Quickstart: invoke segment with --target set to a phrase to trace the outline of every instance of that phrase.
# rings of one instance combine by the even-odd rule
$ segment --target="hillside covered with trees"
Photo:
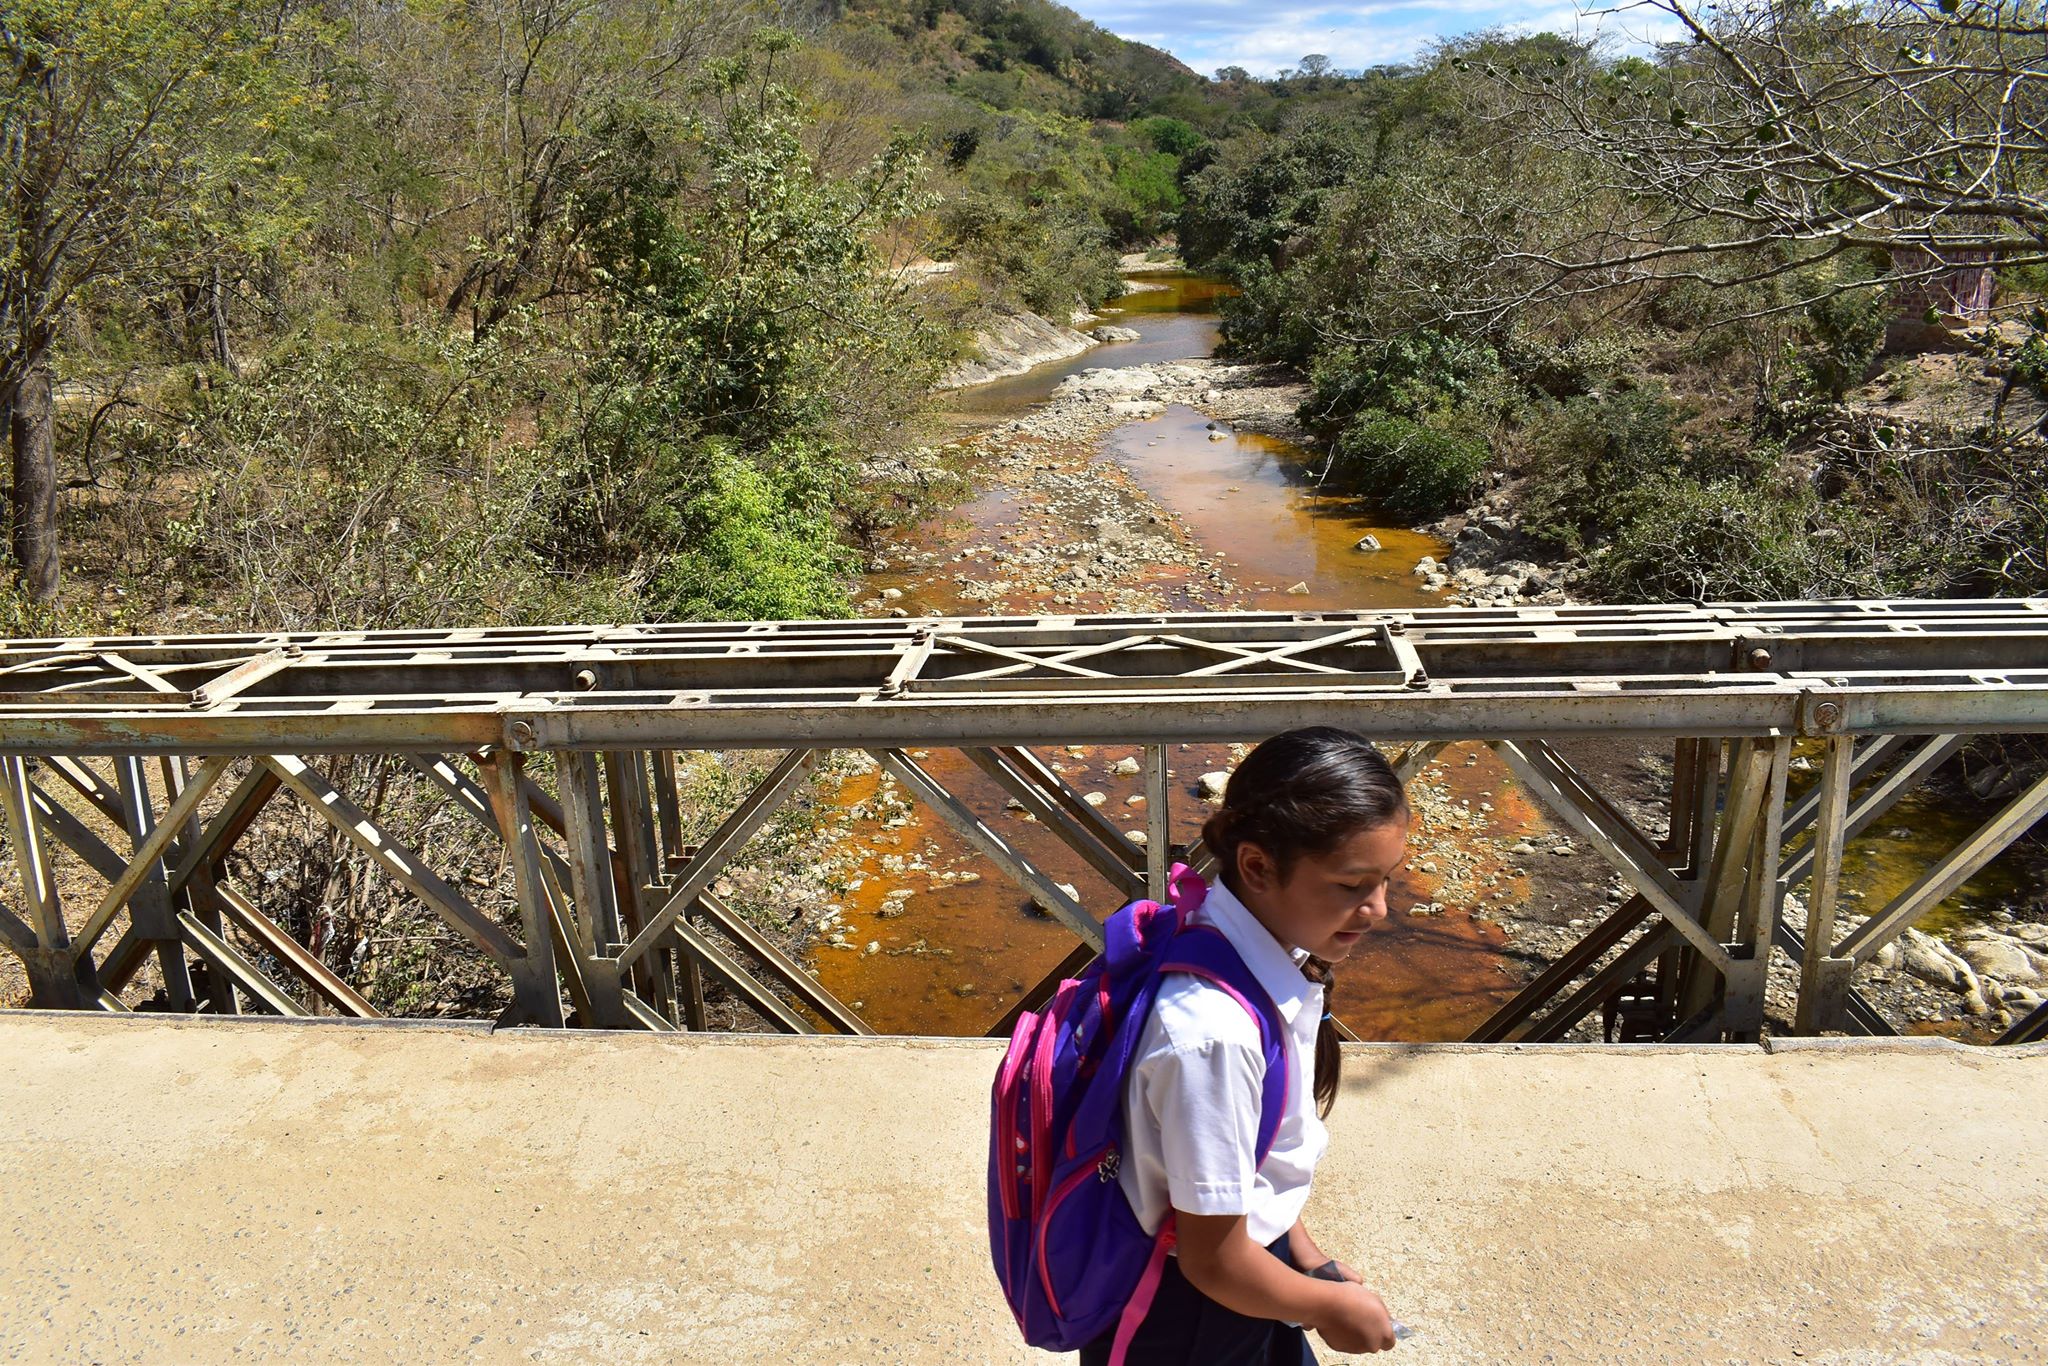
[[[733,5],[682,0],[513,0],[392,6],[274,0],[27,0],[0,18],[6,190],[0,212],[0,383],[12,453],[10,631],[835,614],[844,609],[849,546],[917,506],[918,490],[860,477],[863,458],[916,443],[918,410],[965,327],[990,307],[1068,308],[1116,291],[1115,249],[1157,236],[1177,202],[1178,161],[1122,115],[1197,79],[1162,54],[1121,42],[1051,5]],[[906,266],[937,255],[966,267],[935,288]]]
[[[838,614],[860,544],[923,508],[933,482],[880,477],[878,457],[921,447],[930,383],[992,308],[1062,314],[1117,292],[1116,253],[1174,234],[1192,265],[1229,277],[1228,346],[1312,377],[1306,420],[1329,445],[1332,475],[1418,521],[1512,490],[1526,531],[1586,566],[1582,592],[1631,598],[2048,591],[2038,400],[2048,368],[2038,296],[2048,270],[2047,74],[2038,3],[1669,6],[1690,36],[1653,54],[1621,55],[1550,36],[1459,39],[1406,66],[1345,74],[1317,55],[1272,79],[1194,71],[1040,0],[857,0],[738,5],[687,0],[477,0],[389,6],[314,0],[19,0],[0,21],[5,193],[0,204],[0,388],[10,440],[9,632]],[[1993,282],[1992,312],[1950,316],[1937,286],[1966,266]]]

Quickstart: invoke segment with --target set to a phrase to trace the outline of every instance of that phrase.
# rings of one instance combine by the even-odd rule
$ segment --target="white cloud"
[[[1066,0],[1081,14],[1115,33],[1168,50],[1195,69],[1207,74],[1224,65],[1238,65],[1263,76],[1295,65],[1307,53],[1325,53],[1341,68],[1354,69],[1409,60],[1438,40],[1497,27],[1519,32],[1550,31],[1606,38],[1625,48],[1642,48],[1674,34],[1674,24],[1660,11],[1624,0],[1618,7],[1566,3],[1531,14],[1530,7],[1493,0],[1373,0],[1344,6],[1290,6],[1274,9],[1232,0]]]

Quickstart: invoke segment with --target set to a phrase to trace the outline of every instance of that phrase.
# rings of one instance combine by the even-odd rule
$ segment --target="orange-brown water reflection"
[[[1071,932],[1038,912],[1000,871],[922,806],[876,821],[877,774],[849,778],[839,797],[862,848],[857,887],[842,898],[844,946],[820,948],[816,967],[826,986],[884,1032],[981,1034],[1074,947]],[[1181,524],[1207,554],[1225,559],[1231,606],[1300,611],[1419,606],[1439,600],[1409,573],[1418,558],[1447,552],[1441,540],[1381,523],[1366,506],[1317,493],[1307,453],[1277,438],[1228,431],[1215,440],[1203,415],[1180,406],[1109,433],[1092,456],[1130,477]],[[1434,769],[1429,800],[1419,800],[1415,846],[1436,852],[1440,875],[1411,866],[1396,883],[1393,911],[1339,974],[1332,1007],[1362,1038],[1462,1038],[1512,992],[1515,979],[1503,970],[1502,931],[1482,913],[1526,892],[1528,883],[1481,849],[1483,835],[1518,832],[1535,814],[1515,797],[1492,754],[1469,766],[1455,749]],[[903,549],[944,552],[934,567],[890,568],[869,577],[868,592],[899,591],[890,604],[914,616],[1097,610],[1088,600],[1048,603],[992,557],[992,547],[1073,539],[1026,489],[996,486],[910,533],[884,560],[903,564]],[[951,405],[962,413],[1009,413],[1044,398],[1063,375],[1087,366],[1148,363],[1207,355],[1214,345],[1213,286],[1182,276],[1122,302],[1142,340],[1101,347],[1084,358],[956,396]],[[1106,916],[1122,898],[1048,831],[1006,807],[1002,793],[957,752],[931,751],[926,766],[1055,881],[1071,884],[1093,915]],[[1111,768],[1135,748],[1041,750],[1068,783],[1129,832],[1147,826],[1138,779]],[[1200,775],[1232,766],[1230,746],[1193,744],[1169,750],[1173,841],[1190,842],[1211,809],[1199,796]],[[1166,610],[1216,604],[1211,588],[1195,585],[1186,565],[1137,566],[1124,586],[1142,584]],[[994,597],[965,597],[961,578],[1019,585]],[[1355,548],[1369,534],[1383,546],[1377,553]],[[1047,460],[1084,459],[1048,447]]]
[[[1446,556],[1448,543],[1415,530],[1387,525],[1367,504],[1317,492],[1310,456],[1294,443],[1256,433],[1232,431],[1184,405],[1171,405],[1161,416],[1121,427],[1105,442],[1106,453],[1131,472],[1145,491],[1179,518],[1201,544],[1225,556],[1233,578],[1252,596],[1248,606],[1280,610],[1334,610],[1419,606],[1437,603],[1439,595],[1424,589],[1410,571],[1422,556]],[[1357,543],[1370,534],[1383,546],[1378,552],[1360,551]]]
[[[884,823],[874,819],[879,776],[871,772],[846,779],[838,798],[856,818],[864,856],[852,879],[859,885],[840,898],[846,946],[821,948],[816,958],[820,981],[883,1032],[968,1035],[983,1033],[1030,987],[1067,956],[1075,940],[943,823],[919,806]],[[1475,834],[1533,821],[1536,813],[1511,789],[1489,792],[1497,811],[1482,814],[1453,794],[1481,788],[1490,774],[1456,760],[1457,749],[1424,776],[1410,858],[1390,894],[1390,913],[1339,971],[1331,1008],[1361,1038],[1406,1040],[1461,1039],[1513,993],[1514,981],[1503,969],[1500,926],[1474,912],[1527,893],[1527,884]],[[1005,807],[1001,792],[955,751],[933,750],[919,762],[980,813],[1004,812],[990,819],[1002,838],[1052,877],[1073,887],[1098,918],[1120,904],[1118,893],[1044,827]],[[1139,779],[1114,773],[1116,762],[1138,751],[1116,747],[1072,747],[1040,752],[1077,792],[1102,794],[1101,809],[1127,830],[1143,831],[1146,819]],[[1169,749],[1173,842],[1191,842],[1212,808],[1199,798],[1199,776],[1229,767],[1228,746],[1182,745]],[[1444,859],[1447,850],[1465,854],[1470,870],[1455,879],[1419,871],[1425,854]]]

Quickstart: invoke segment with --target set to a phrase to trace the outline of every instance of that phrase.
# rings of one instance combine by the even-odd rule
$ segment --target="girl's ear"
[[[1263,847],[1252,841],[1243,841],[1236,850],[1238,879],[1246,891],[1254,895],[1263,895],[1276,889],[1280,881],[1277,862]]]

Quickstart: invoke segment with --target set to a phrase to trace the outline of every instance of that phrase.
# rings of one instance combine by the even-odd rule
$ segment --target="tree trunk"
[[[42,602],[55,598],[59,581],[55,452],[51,373],[46,349],[39,349],[28,361],[13,393],[9,424],[13,461],[11,548],[22,585],[32,600]]]
[[[240,378],[238,365],[232,349],[228,328],[222,272],[219,263],[215,262],[212,267],[209,294],[209,312],[215,361],[233,378]]]

